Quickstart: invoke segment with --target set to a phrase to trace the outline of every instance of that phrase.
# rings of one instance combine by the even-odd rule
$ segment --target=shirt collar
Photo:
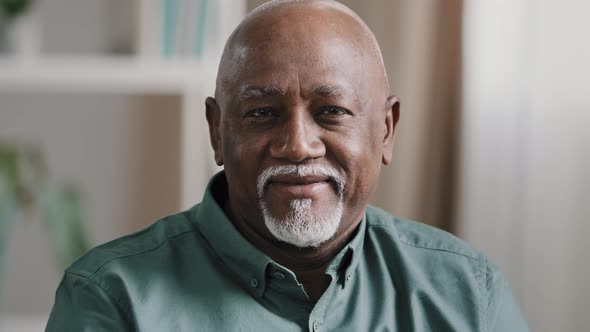
[[[191,209],[191,216],[195,224],[215,253],[227,268],[232,271],[243,287],[255,295],[261,297],[266,286],[267,269],[269,264],[278,265],[268,256],[259,250],[246,240],[227,217],[222,207],[216,198],[227,198],[227,183],[224,172],[220,171],[211,179],[204,194],[202,202]],[[351,278],[360,260],[366,226],[366,217],[363,217],[356,234],[346,247],[339,252],[328,266],[326,273],[343,280],[343,288]]]
[[[364,244],[366,225],[366,213],[365,213],[356,233],[352,239],[335,257],[327,267],[326,272],[327,273],[341,280],[342,287],[346,287],[347,283],[351,280],[362,255],[362,251]]]
[[[215,253],[227,268],[232,271],[243,287],[259,297],[263,294],[265,286],[265,272],[267,264],[272,261],[270,257],[261,252],[242,236],[227,217],[223,209],[215,198],[213,193],[226,192],[227,184],[224,173],[220,172],[211,179],[205,192],[202,202],[191,210],[193,221]]]

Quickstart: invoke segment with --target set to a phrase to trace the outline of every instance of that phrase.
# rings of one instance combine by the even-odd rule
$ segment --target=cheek
[[[364,128],[360,128],[352,132],[344,138],[335,139],[331,149],[335,157],[346,173],[347,177],[347,190],[352,198],[364,200],[364,196],[368,196],[373,189],[380,170],[381,162],[381,157],[380,146],[377,142],[376,137],[372,131]]]
[[[230,134],[226,141],[227,143],[224,147],[224,153],[231,159],[232,163],[239,165],[240,168],[244,167],[248,169],[252,167],[252,164],[255,164],[260,161],[265,152],[266,144],[266,140],[262,137],[247,137],[244,135],[236,134],[234,135]]]
[[[380,150],[377,136],[375,135],[375,131],[369,126],[360,126],[355,130],[351,131],[345,138],[340,137],[337,141],[337,149],[339,150],[341,155],[346,157],[345,163],[349,164],[350,167],[357,171],[365,170],[368,168],[373,168],[375,161],[381,159]]]
[[[224,158],[227,158],[234,167],[248,161],[243,157],[248,155],[248,150],[252,148],[249,144],[244,144],[248,137],[243,132],[238,122],[232,118],[225,119],[223,136]]]
[[[237,133],[232,136],[231,131],[224,141],[224,159],[225,163],[224,167],[228,178],[234,188],[240,188],[239,192],[240,196],[245,195],[253,195],[256,191],[256,184],[264,154],[264,141],[261,139],[248,139]]]

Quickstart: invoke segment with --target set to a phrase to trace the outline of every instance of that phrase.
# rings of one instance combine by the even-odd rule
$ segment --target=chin
[[[288,211],[280,217],[273,214],[264,200],[260,200],[260,205],[263,215],[265,224],[270,233],[277,239],[282,242],[290,244],[297,247],[304,248],[317,247],[334,237],[339,227],[342,218],[343,210],[343,201],[339,200],[335,208],[329,209],[317,209],[312,199],[294,199],[290,201]]]

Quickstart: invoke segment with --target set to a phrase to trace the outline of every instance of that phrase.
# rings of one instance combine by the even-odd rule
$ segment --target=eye
[[[319,112],[318,113],[319,116],[326,116],[331,117],[345,115],[350,114],[350,112],[345,109],[344,108],[330,105],[331,106],[325,106],[321,107]]]
[[[271,108],[257,108],[246,112],[245,116],[243,117],[258,118],[268,117],[273,115],[273,112]]]

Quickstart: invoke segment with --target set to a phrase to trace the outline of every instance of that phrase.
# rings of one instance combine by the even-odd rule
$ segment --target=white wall
[[[586,130],[590,122],[590,64],[590,45],[587,34],[590,24],[586,17],[590,7],[587,2],[579,1],[466,1],[465,6],[465,62],[462,147],[462,191],[459,214],[463,236],[494,258],[508,276],[530,322],[532,331],[585,331],[590,324],[588,309],[590,305],[590,261],[586,254],[590,248],[590,225],[587,220],[590,215],[590,131]]]
[[[42,145],[45,151],[51,173],[60,181],[66,181],[77,184],[84,194],[85,220],[93,243],[98,244],[123,235],[152,222],[157,218],[178,210],[180,203],[180,167],[179,100],[175,97],[153,97],[141,99],[119,96],[50,94],[46,95],[2,94],[0,98],[0,138]],[[0,309],[0,314],[49,312],[53,299],[54,292],[62,272],[54,257],[44,230],[39,221],[24,218],[16,227],[10,238]]]
[[[124,112],[124,100],[100,97],[51,96],[37,97],[26,95],[1,95],[0,100],[3,109],[0,115],[0,132],[2,138],[42,144],[52,173],[60,180],[71,180],[80,185],[87,194],[85,198],[89,218],[87,223],[92,232],[92,239],[105,239],[117,233],[118,225],[127,219],[125,208],[129,194],[125,185],[129,171],[126,166],[130,158],[131,143],[123,137],[132,125],[132,115]],[[31,312],[48,311],[60,273],[42,228],[36,220],[23,220],[17,226],[9,244],[5,279],[2,296],[2,312]]]
[[[6,94],[0,94],[0,139],[40,144],[45,151],[51,173],[59,180],[73,182],[83,190],[86,222],[93,244],[99,244],[147,225],[163,215],[178,211],[180,204],[180,98],[175,96],[137,96],[86,94]],[[117,1],[91,0],[42,0],[38,2],[41,11],[43,51],[52,54],[103,54],[131,47],[129,26],[119,20],[116,15],[126,15],[130,19],[128,6],[114,6]],[[54,293],[62,273],[54,257],[44,230],[38,221],[25,218],[15,228],[10,238],[0,300],[0,319],[6,315],[46,315],[52,307]]]

